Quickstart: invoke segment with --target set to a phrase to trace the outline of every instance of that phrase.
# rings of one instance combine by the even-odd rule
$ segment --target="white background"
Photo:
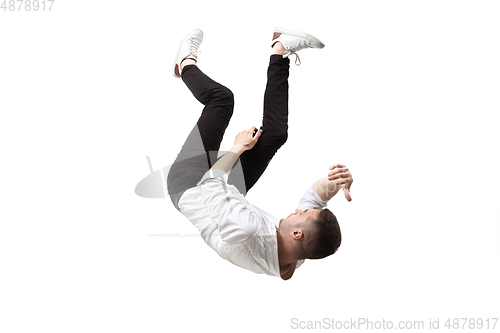
[[[195,332],[209,328],[222,332],[293,332],[291,320],[345,320],[361,317],[377,320],[423,320],[441,318],[441,329],[447,317],[500,317],[499,145],[498,117],[500,109],[500,5],[495,1],[258,1],[242,5],[232,1],[55,1],[51,12],[0,11],[0,95],[1,127],[0,332]],[[300,51],[302,66],[291,66],[289,138],[246,199],[278,217],[289,216],[308,185],[327,174],[329,165],[339,162],[348,165],[355,180],[350,204],[340,193],[328,205],[340,221],[344,243],[335,255],[323,260],[306,262],[289,281],[248,272],[219,258],[199,237],[161,237],[171,233],[192,233],[197,230],[166,200],[141,198],[134,194],[135,185],[150,172],[145,156],[150,156],[155,170],[172,162],[203,108],[180,81],[171,75],[171,66],[180,40],[190,29],[201,28],[206,33],[198,66],[209,75],[234,91],[236,109],[221,148],[229,149],[237,132],[260,123],[272,29],[277,26],[308,32],[325,42],[325,49]]]

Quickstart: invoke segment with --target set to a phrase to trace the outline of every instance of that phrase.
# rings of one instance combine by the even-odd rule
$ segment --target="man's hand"
[[[235,163],[241,154],[245,151],[253,148],[261,134],[262,134],[262,130],[257,131],[257,129],[253,126],[249,129],[241,132],[236,136],[234,145],[231,149],[212,166],[212,169],[217,169],[221,170],[225,172],[229,175]],[[254,137],[253,134],[256,130],[257,132]]]
[[[350,193],[350,187],[353,181],[352,176],[348,169],[344,165],[338,164],[333,164],[329,169],[331,170],[326,177],[324,177],[315,182],[313,187],[316,193],[322,198],[326,200],[329,200],[335,196],[341,187],[347,200],[350,201],[352,200]]]
[[[353,182],[352,174],[351,174],[346,166],[341,164],[334,164],[328,169],[333,170],[328,173],[328,180],[333,182],[337,185],[341,185],[345,196],[348,201],[352,200],[350,193],[350,187]]]
[[[252,149],[254,147],[262,133],[262,130],[257,130],[256,126],[252,126],[250,129],[240,132],[235,138],[234,147],[235,147],[242,150],[243,151]],[[257,132],[254,137],[254,135],[255,130]]]

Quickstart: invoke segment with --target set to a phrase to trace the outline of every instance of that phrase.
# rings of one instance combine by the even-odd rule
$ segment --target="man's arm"
[[[234,164],[242,153],[247,150],[252,149],[256,143],[262,133],[262,130],[259,130],[253,137],[253,134],[257,129],[253,126],[249,129],[241,132],[236,136],[234,145],[231,149],[212,166],[212,169],[220,169],[229,174]]]
[[[212,166],[211,170],[214,169],[218,169],[223,171],[229,175],[230,172],[233,167],[234,163],[238,160],[239,156],[245,151],[239,146],[234,145],[230,150],[226,153]]]
[[[339,164],[334,165],[330,167],[330,171],[331,170],[327,176],[316,181],[313,187],[315,191],[322,199],[329,200],[336,195],[338,191],[342,188],[344,192],[345,196],[348,201],[351,201],[350,188],[353,181],[352,176],[347,167],[343,165]]]

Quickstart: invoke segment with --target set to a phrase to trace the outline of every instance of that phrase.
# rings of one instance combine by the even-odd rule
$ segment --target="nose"
[[[303,210],[297,209],[295,210],[295,214],[300,214],[304,212]]]

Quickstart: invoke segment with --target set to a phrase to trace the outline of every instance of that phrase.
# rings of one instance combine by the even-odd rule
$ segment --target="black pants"
[[[186,190],[195,186],[217,160],[222,139],[233,113],[234,99],[232,92],[224,86],[212,80],[195,65],[187,65],[182,72],[182,79],[198,101],[205,105],[201,115],[185,142],[174,163],[171,167],[167,179],[167,188],[172,201],[178,210],[178,200]],[[288,91],[289,59],[278,55],[271,55],[268,71],[268,78],[264,98],[264,109],[261,129],[264,131],[253,148],[244,152],[234,165],[227,182],[233,184],[244,196],[252,188],[261,176],[277,151],[287,141],[288,117]]]

